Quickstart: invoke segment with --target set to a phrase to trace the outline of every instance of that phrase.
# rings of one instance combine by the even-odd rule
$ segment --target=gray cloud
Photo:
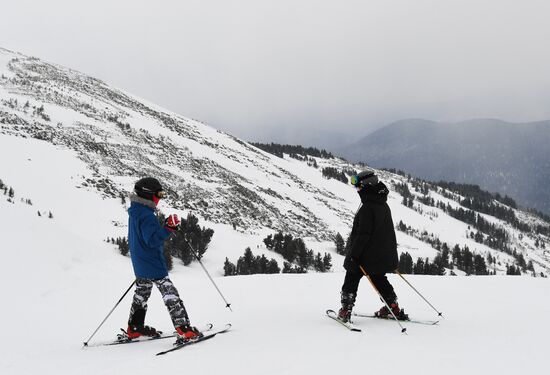
[[[196,118],[245,139],[323,145],[345,142],[387,123],[406,117],[420,117],[441,121],[452,121],[478,117],[493,117],[511,121],[529,121],[550,118],[550,70],[549,27],[550,3],[546,1],[467,0],[323,1],[318,0],[166,1],[32,1],[18,0],[2,5],[3,20],[0,24],[0,45],[83,71],[186,116]]]

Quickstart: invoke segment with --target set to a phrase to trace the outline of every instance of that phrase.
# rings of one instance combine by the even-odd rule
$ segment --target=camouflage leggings
[[[137,278],[136,283],[136,287],[131,308],[129,320],[129,324],[138,325],[143,325],[147,308],[147,302],[151,294],[152,288],[154,283],[160,292],[164,302],[168,310],[175,328],[189,323],[189,319],[185,308],[183,302],[180,298],[177,290],[169,278],[165,278],[153,280],[147,279]]]

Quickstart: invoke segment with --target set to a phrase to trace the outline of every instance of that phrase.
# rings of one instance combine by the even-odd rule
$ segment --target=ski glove
[[[362,272],[360,268],[360,262],[358,261],[353,257],[349,255],[345,258],[344,263],[344,268],[348,271],[354,273],[361,274]]]
[[[172,214],[167,218],[166,219],[164,225],[168,230],[173,231],[178,229],[181,223],[181,222],[177,214]]]

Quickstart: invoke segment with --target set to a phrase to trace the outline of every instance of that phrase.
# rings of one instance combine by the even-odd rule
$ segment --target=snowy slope
[[[520,371],[544,371],[545,338],[550,332],[543,320],[550,310],[547,294],[548,278],[407,276],[447,317],[436,327],[408,324],[409,336],[403,336],[394,322],[357,320],[364,333],[349,333],[322,315],[327,308],[338,308],[339,291],[344,275],[330,236],[337,232],[347,235],[359,201],[353,187],[321,176],[321,167],[358,168],[339,159],[317,159],[319,170],[295,159],[275,157],[201,123],[171,113],[77,72],[0,49],[0,179],[16,193],[11,199],[0,190],[3,304],[0,313],[4,336],[0,343],[0,374],[144,374],[168,372],[254,374],[336,373],[346,371],[448,374],[511,374]],[[153,173],[167,184],[172,198],[160,204],[163,212],[193,213],[216,232],[203,261],[236,311],[229,312],[196,262],[185,268],[176,260],[171,277],[179,289],[194,324],[233,322],[233,332],[158,359],[153,354],[170,346],[170,340],[124,346],[81,349],[82,345],[133,280],[130,261],[104,239],[126,235],[127,208],[120,200],[142,173]],[[333,254],[333,273],[322,274],[221,277],[224,257],[235,261],[246,247],[282,262],[282,257],[266,249],[261,240],[277,229],[306,237],[310,249]],[[444,242],[468,246],[478,254],[492,253],[500,259],[498,274],[513,257],[477,243],[467,236],[468,226],[436,208],[416,203],[413,210],[401,204],[402,197],[392,188],[398,183],[408,183],[405,177],[381,171],[380,176],[392,189],[389,200],[396,224],[401,220],[418,230],[436,234]],[[548,273],[550,261],[546,252],[534,245],[535,235],[522,234],[508,224],[486,215],[488,219],[510,232],[514,247],[535,263],[536,272]],[[393,275],[389,276],[407,313],[419,319],[431,319],[436,314],[405,284]],[[110,340],[126,323],[130,301],[127,296],[91,343]],[[434,257],[438,251],[413,236],[398,231],[399,250],[411,253],[415,257]],[[152,294],[147,322],[169,332],[172,326],[157,291]],[[356,310],[371,312],[381,307],[368,283],[362,283]],[[516,211],[524,222],[541,223],[533,214]],[[432,192],[433,197],[457,207],[458,202]]]
[[[263,253],[282,262],[282,257],[266,250],[261,239],[279,230],[305,238],[309,247],[316,252],[331,252],[335,269],[339,269],[342,259],[335,254],[332,238],[338,232],[347,237],[359,200],[354,190],[348,185],[322,176],[320,169],[326,167],[349,170],[361,168],[339,159],[316,159],[319,168],[310,167],[305,162],[287,157],[281,158],[266,153],[242,141],[199,122],[182,117],[78,72],[0,48],[0,132],[1,158],[0,178],[8,185],[16,187],[17,199],[21,199],[24,189],[34,189],[34,200],[50,197],[57,174],[63,173],[63,198],[46,202],[57,218],[67,210],[67,215],[81,204],[83,193],[90,201],[99,200],[98,205],[90,203],[90,240],[98,243],[107,237],[125,236],[126,230],[125,205],[120,202],[140,176],[153,175],[161,179],[170,196],[160,207],[164,212],[174,211],[184,215],[191,212],[201,219],[201,224],[214,229],[215,233],[206,260],[218,275],[226,256],[234,262],[249,246],[257,256]],[[428,231],[451,245],[468,246],[475,254],[492,254],[500,259],[496,273],[504,273],[507,265],[516,262],[512,257],[477,243],[467,236],[468,226],[436,208],[417,205],[414,210],[401,205],[402,198],[392,187],[397,183],[408,183],[405,177],[380,171],[381,177],[392,189],[389,201],[396,225],[401,219],[419,231]],[[506,223],[499,222],[513,237],[513,247],[534,263],[535,272],[548,274],[550,259],[545,250],[535,247],[535,236],[525,235],[521,240],[519,232]],[[438,251],[413,236],[398,232],[399,251],[407,251],[415,257],[434,257]],[[518,212],[525,222],[541,221],[529,214]],[[432,193],[435,198],[457,207],[457,202]],[[550,244],[548,237],[538,236],[539,240]],[[105,205],[110,209],[97,210]]]
[[[350,204],[325,187],[326,183],[320,174],[263,152],[231,136],[198,122],[171,113],[80,73],[0,49],[0,62],[1,134],[36,138],[74,150],[95,174],[87,179],[80,178],[72,182],[74,186],[94,187],[110,198],[125,195],[137,175],[154,175],[161,178],[170,194],[171,206],[192,210],[212,222],[235,225],[242,231],[271,227],[318,239],[330,239],[334,225],[350,224]]]
[[[486,277],[445,277],[411,276],[407,278],[447,316],[437,327],[407,324],[408,336],[403,335],[394,322],[355,319],[363,333],[349,332],[323,316],[325,308],[337,308],[343,273],[292,275],[261,275],[215,278],[233,306],[233,314],[227,310],[199,268],[177,266],[171,276],[180,291],[194,323],[198,325],[207,322],[233,322],[232,331],[207,342],[161,357],[153,354],[171,346],[169,340],[112,347],[84,348],[80,347],[132,281],[129,263],[108,245],[94,241],[94,232],[104,225],[97,215],[82,214],[96,208],[113,213],[121,208],[96,200],[88,200],[89,192],[79,190],[73,194],[81,203],[77,209],[56,210],[52,220],[34,214],[37,207],[46,208],[52,201],[50,195],[63,195],[71,191],[63,187],[70,174],[83,166],[61,163],[57,183],[39,194],[40,189],[15,187],[33,199],[33,206],[0,200],[4,267],[0,277],[4,290],[0,317],[3,324],[3,338],[0,342],[0,373],[5,374],[141,374],[162,373],[239,374],[331,374],[349,371],[384,373],[389,369],[396,373],[431,374],[490,374],[542,373],[546,367],[546,339],[550,331],[545,321],[550,311],[550,301],[545,297],[549,280],[540,278]],[[406,312],[419,319],[432,319],[436,314],[397,277],[390,276]],[[110,340],[127,319],[130,301],[127,297],[91,342],[104,342]],[[171,324],[157,291],[152,293],[147,322],[165,330],[171,330]],[[356,311],[372,312],[381,305],[367,282],[362,281]],[[38,152],[48,152],[36,145]]]

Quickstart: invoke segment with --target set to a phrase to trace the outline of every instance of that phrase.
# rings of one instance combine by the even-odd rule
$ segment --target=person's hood
[[[383,203],[387,201],[387,197],[389,193],[389,189],[387,187],[384,183],[380,181],[375,185],[368,185],[362,188],[358,193],[360,195],[362,203],[370,202],[374,202]]]
[[[133,192],[129,194],[129,198],[132,203],[137,203],[153,209],[153,210],[157,210],[157,205],[153,201],[142,198]]]

